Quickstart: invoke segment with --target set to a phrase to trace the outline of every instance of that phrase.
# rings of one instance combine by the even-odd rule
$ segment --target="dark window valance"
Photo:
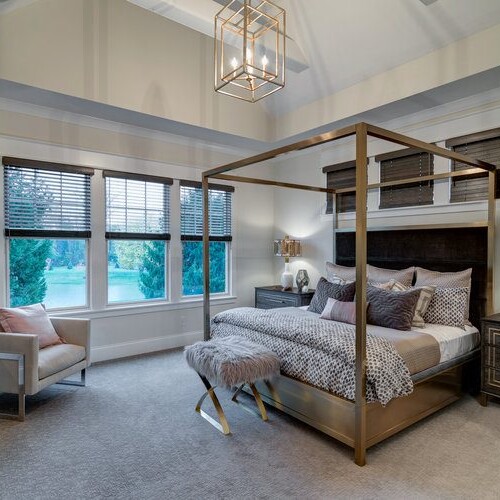
[[[93,173],[93,169],[43,162],[4,157],[2,161],[4,168],[5,233],[6,237],[75,238],[87,238],[91,237],[90,202],[90,177]]]
[[[477,159],[482,160],[500,167],[500,128],[474,134],[463,136],[446,141],[446,146],[451,148],[454,151],[471,157]],[[459,179],[451,179],[450,202],[454,203],[461,202],[483,200],[487,199],[488,193],[488,175],[486,171],[485,173],[476,176]],[[472,167],[452,159],[451,164],[451,171],[457,171],[469,169]],[[496,189],[498,198],[500,194],[500,188],[498,179]]]
[[[170,205],[170,184],[165,179],[148,176],[124,174],[124,176],[118,175],[105,175],[106,181],[106,238],[110,239],[165,240],[170,239],[169,227]]]
[[[203,195],[201,183],[189,181],[180,181],[181,228],[181,240],[201,241],[203,234]],[[230,186],[224,186],[216,184],[209,184],[209,235],[211,241],[232,241],[232,193],[235,189]],[[221,187],[225,189],[218,189]]]
[[[404,149],[399,155],[395,152],[382,155],[376,157],[376,161],[380,161],[380,183],[433,175],[434,171],[433,164],[433,155],[431,154],[411,149]],[[412,183],[385,187],[380,187],[380,209],[410,206],[429,205],[433,203],[433,180]]]

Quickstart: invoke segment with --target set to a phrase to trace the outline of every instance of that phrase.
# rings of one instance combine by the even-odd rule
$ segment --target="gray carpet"
[[[174,351],[95,365],[89,369],[87,388],[55,386],[28,400],[26,423],[0,421],[0,499],[68,499],[99,498],[142,499],[239,498],[500,498],[500,405],[493,403],[484,409],[472,398],[468,397],[370,450],[366,468],[354,466],[350,449],[283,414],[270,410],[270,423],[264,423],[229,401],[227,391],[220,394],[234,435],[226,437],[216,431],[194,412],[194,405],[203,391],[201,381],[185,365],[181,352]],[[3,394],[0,398],[1,409],[12,403],[12,398]]]

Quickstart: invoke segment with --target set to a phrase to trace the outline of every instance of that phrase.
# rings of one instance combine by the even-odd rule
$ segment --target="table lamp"
[[[281,276],[281,283],[283,290],[291,290],[293,287],[293,274],[289,270],[289,258],[301,256],[301,242],[298,240],[290,239],[287,234],[284,239],[274,240],[274,256],[285,257],[285,269]]]

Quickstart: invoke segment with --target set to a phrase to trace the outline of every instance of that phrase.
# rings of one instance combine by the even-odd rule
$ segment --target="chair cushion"
[[[267,379],[279,374],[280,368],[280,360],[276,354],[265,347],[261,345],[237,336],[215,338],[208,341],[199,342],[185,348],[185,357],[189,366],[213,383],[217,385],[230,388],[245,383],[252,383],[258,380]]]
[[[39,337],[39,348],[42,349],[48,346],[62,343],[62,341],[56,332],[44,308],[41,304],[33,304],[33,305],[14,308],[0,308],[0,323],[5,333],[21,333],[34,334]]]
[[[84,347],[71,344],[59,344],[39,350],[38,373],[39,380],[41,380],[66,369],[85,359],[86,355],[86,352]]]

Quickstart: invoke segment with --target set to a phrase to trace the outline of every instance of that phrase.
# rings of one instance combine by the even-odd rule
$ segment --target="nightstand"
[[[482,319],[481,350],[481,404],[486,407],[489,396],[500,398],[500,314],[496,314]]]
[[[268,309],[286,307],[297,307],[309,305],[314,294],[314,290],[310,290],[307,292],[299,293],[297,289],[283,291],[281,286],[264,286],[264,287],[255,287],[255,308]]]

